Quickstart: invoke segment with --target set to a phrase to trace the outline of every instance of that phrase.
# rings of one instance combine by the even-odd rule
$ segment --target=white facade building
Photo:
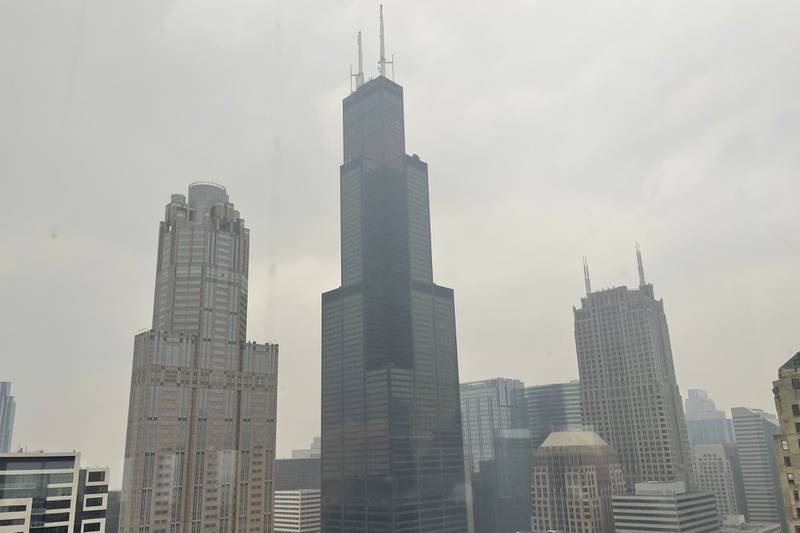
[[[720,528],[720,517],[717,511],[714,496],[710,492],[687,491],[684,482],[645,482],[636,484],[634,494],[613,497],[613,508],[616,533],[664,532],[669,533],[717,533]]]
[[[297,490],[275,490],[274,527],[275,533],[320,533],[320,489],[299,489]]]

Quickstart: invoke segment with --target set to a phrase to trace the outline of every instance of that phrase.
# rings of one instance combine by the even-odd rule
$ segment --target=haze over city
[[[666,308],[679,387],[708,389],[722,409],[743,405],[774,410],[771,386],[778,366],[797,350],[795,301],[799,238],[796,227],[800,71],[796,69],[798,3],[717,2],[615,3],[599,6],[507,1],[501,7],[430,2],[386,2],[388,45],[395,58],[395,79],[405,87],[406,147],[429,162],[434,278],[455,290],[460,381],[513,376],[531,385],[577,378],[572,308],[585,293],[581,258],[587,255],[594,289],[638,282],[633,243],[641,242],[646,276]],[[2,378],[13,381],[18,406],[14,445],[50,450],[79,449],[94,464],[111,465],[112,485],[120,484],[134,333],[151,325],[158,222],[172,193],[184,192],[189,181],[212,180],[223,184],[251,231],[248,338],[280,343],[277,455],[308,444],[320,431],[320,293],[339,285],[339,166],[342,162],[341,99],[350,93],[349,66],[355,63],[355,31],[363,29],[367,77],[376,76],[377,30],[374,2],[239,2],[229,5],[195,0],[165,3],[13,2],[0,5],[7,46],[0,47],[0,66],[5,74],[0,109],[6,128],[0,146],[7,229],[0,238],[7,259],[0,264]]]

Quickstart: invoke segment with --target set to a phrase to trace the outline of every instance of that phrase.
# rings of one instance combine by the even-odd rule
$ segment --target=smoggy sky
[[[577,378],[572,312],[584,291],[580,257],[588,255],[594,288],[636,284],[634,241],[641,241],[647,277],[665,303],[680,388],[706,388],[722,409],[740,405],[773,409],[771,383],[779,365],[800,348],[798,312],[800,157],[800,71],[798,67],[800,3],[793,1],[548,2],[544,1],[465,2],[385,0],[387,49],[396,56],[396,80],[405,87],[407,149],[429,162],[435,280],[455,289],[461,381],[503,376],[537,384]],[[80,450],[85,463],[112,466],[114,485],[120,485],[134,333],[151,324],[158,223],[171,193],[185,193],[189,182],[205,178],[223,183],[251,230],[249,339],[280,342],[278,453],[307,445],[319,431],[320,293],[339,285],[338,166],[341,162],[341,99],[348,94],[349,65],[355,62],[355,32],[363,29],[367,76],[376,75],[378,4],[372,1],[250,0],[231,2],[180,0],[159,2],[10,0],[0,3],[0,172],[4,229],[0,234],[0,380],[11,380],[18,405],[14,443],[33,449]]]

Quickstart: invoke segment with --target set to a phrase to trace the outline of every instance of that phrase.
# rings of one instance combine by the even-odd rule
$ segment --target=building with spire
[[[135,336],[119,524],[121,533],[199,533],[211,530],[220,533],[270,533],[272,528],[278,345],[246,342],[249,254],[249,231],[221,185],[200,181],[189,186],[188,196],[173,194],[159,228],[152,329]]]
[[[636,253],[640,287],[632,290],[624,286],[598,291],[591,291],[586,261],[584,267],[587,295],[581,299],[581,309],[574,308],[575,336],[584,412],[584,422],[618,451],[629,490],[640,481],[682,481],[690,483],[691,463],[683,407],[676,378],[666,317],[662,300],[655,299],[652,285],[645,280],[640,251],[637,244]]]
[[[405,154],[403,88],[385,76],[386,57],[382,51],[379,76],[360,85],[343,102],[343,162],[340,168],[341,250],[341,287],[322,294],[322,391],[321,395],[322,479],[322,530],[328,532],[413,532],[462,533],[467,530],[465,475],[462,441],[453,290],[433,283],[427,164],[417,156]]]

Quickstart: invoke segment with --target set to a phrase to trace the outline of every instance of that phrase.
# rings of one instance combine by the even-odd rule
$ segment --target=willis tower
[[[382,14],[379,77],[364,83],[359,34],[359,73],[354,75],[357,89],[343,100],[344,156],[340,171],[341,287],[322,294],[322,530],[326,533],[387,532],[464,533],[468,530],[460,410],[454,300],[452,289],[433,284],[427,164],[417,156],[405,154],[403,88],[386,77]]]

